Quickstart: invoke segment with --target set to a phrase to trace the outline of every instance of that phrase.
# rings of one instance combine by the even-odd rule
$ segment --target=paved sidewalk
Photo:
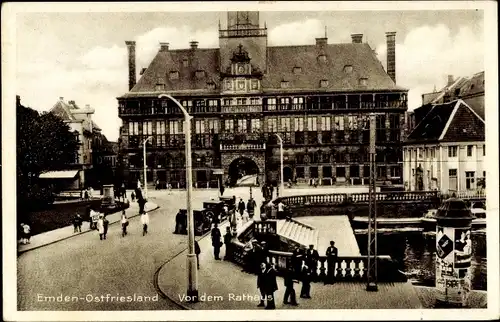
[[[263,309],[257,307],[259,292],[256,285],[256,275],[243,272],[240,266],[231,262],[214,260],[213,251],[210,235],[198,239],[201,250],[200,259],[200,268],[198,272],[198,288],[200,297],[207,296],[204,301],[197,303],[187,303],[183,297],[187,291],[186,251],[172,259],[163,266],[157,275],[159,288],[161,292],[172,300],[188,309],[205,310],[230,309]],[[279,290],[275,293],[277,309],[395,309],[399,308],[410,309],[422,308],[417,294],[411,283],[395,283],[379,284],[379,292],[366,292],[364,283],[353,283],[343,282],[332,285],[324,285],[320,283],[312,283],[311,288],[312,299],[304,299],[298,298],[299,306],[295,307],[283,304],[284,288],[283,278],[279,277],[277,281]],[[295,284],[295,292],[300,295],[301,284]],[[225,232],[226,223],[221,226],[221,233]],[[225,252],[225,246],[221,251],[221,259]]]
[[[82,226],[82,231],[74,234],[74,227],[72,225],[35,235],[31,236],[30,243],[25,245],[18,242],[18,254],[41,247],[88,232],[93,231],[89,229],[89,222],[84,222]],[[128,218],[132,218],[139,215],[139,208],[137,202],[131,202],[130,207],[125,210]],[[120,221],[121,217],[121,211],[108,215],[109,225]],[[150,212],[159,208],[159,206],[153,202],[147,202],[145,205],[145,211]]]

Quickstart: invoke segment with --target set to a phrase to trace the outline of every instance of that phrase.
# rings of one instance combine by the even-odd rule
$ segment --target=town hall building
[[[192,126],[193,181],[196,187],[218,187],[214,169],[222,169],[224,182],[231,185],[243,176],[257,174],[260,182],[276,183],[279,179],[280,150],[276,133],[283,139],[284,159],[284,178],[286,182],[309,183],[314,178],[321,185],[341,184],[368,185],[369,169],[369,113],[376,113],[377,141],[376,170],[377,180],[389,184],[402,184],[402,150],[401,141],[408,90],[396,85],[395,46],[395,32],[387,32],[387,72],[383,67],[372,48],[363,41],[363,34],[353,34],[351,43],[329,44],[327,37],[316,38],[316,45],[284,46],[268,46],[267,28],[260,25],[258,12],[228,12],[227,29],[219,28],[219,48],[199,48],[197,41],[191,41],[189,49],[171,50],[168,43],[161,43],[158,52],[148,67],[141,70],[139,79],[136,83],[135,41],[127,41],[129,68],[129,92],[118,98],[119,116],[123,123],[120,133],[120,147],[125,178],[130,187],[143,178],[143,141],[151,137],[146,144],[147,182],[169,182],[175,187],[185,187],[184,120],[182,113],[175,103],[167,98],[158,98],[162,94],[169,94],[179,101],[193,117]]]

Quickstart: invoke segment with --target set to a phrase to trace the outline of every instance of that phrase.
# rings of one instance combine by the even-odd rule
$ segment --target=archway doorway
[[[286,166],[283,169],[284,183],[286,183],[290,181],[293,181],[293,171],[290,167]]]
[[[246,176],[259,175],[259,169],[256,162],[249,158],[241,157],[232,161],[228,169],[228,180],[227,184],[230,186],[235,186],[238,180]]]

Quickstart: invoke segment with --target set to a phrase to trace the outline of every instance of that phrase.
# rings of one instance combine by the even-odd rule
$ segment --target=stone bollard
[[[436,272],[435,276],[436,286],[436,306],[459,306],[464,307],[467,305],[469,292],[471,287],[471,252],[472,248],[471,235],[471,224],[474,217],[469,209],[463,200],[455,198],[451,198],[444,201],[435,216],[437,221],[436,228]]]
[[[115,204],[114,191],[114,186],[112,185],[103,185],[103,194],[102,205],[105,206],[112,206]]]

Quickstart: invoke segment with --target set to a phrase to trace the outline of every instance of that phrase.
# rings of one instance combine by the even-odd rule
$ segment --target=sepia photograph
[[[127,3],[8,3],[2,13],[2,168],[4,295],[4,319],[8,321],[113,320],[166,320],[437,319],[499,319],[498,102],[497,3],[486,1],[411,2],[247,2]]]

